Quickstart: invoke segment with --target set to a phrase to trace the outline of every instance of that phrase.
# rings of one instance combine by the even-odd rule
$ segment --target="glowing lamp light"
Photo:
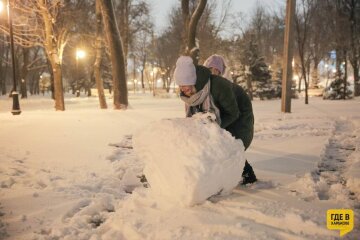
[[[3,2],[0,1],[0,12],[2,12],[4,8],[4,6]]]
[[[84,50],[78,49],[76,51],[76,57],[77,59],[81,59],[85,57],[86,56],[86,52]]]

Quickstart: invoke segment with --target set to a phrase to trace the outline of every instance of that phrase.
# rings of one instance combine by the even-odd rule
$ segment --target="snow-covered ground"
[[[0,239],[157,239],[339,239],[339,231],[327,230],[326,225],[326,210],[336,208],[352,208],[355,214],[355,229],[342,239],[357,239],[360,235],[360,99],[341,101],[324,101],[318,98],[310,98],[310,105],[305,105],[303,99],[292,100],[292,114],[280,113],[280,101],[254,101],[255,123],[255,136],[252,144],[245,154],[261,181],[251,186],[237,186],[229,196],[215,198],[193,207],[186,207],[154,197],[151,188],[144,188],[138,177],[142,174],[144,163],[132,147],[132,137],[142,129],[157,131],[156,126],[161,119],[184,117],[184,106],[179,98],[155,99],[148,95],[130,95],[130,107],[127,111],[99,110],[97,98],[73,98],[67,95],[65,112],[53,111],[53,102],[47,97],[34,97],[21,101],[22,115],[11,116],[11,101],[3,95],[0,99]],[[168,148],[173,142],[167,142],[162,148]]]

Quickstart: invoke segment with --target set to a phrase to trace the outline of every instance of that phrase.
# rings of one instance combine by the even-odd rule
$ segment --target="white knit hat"
[[[196,81],[196,70],[191,57],[187,56],[182,56],[180,57],[179,57],[176,63],[176,67],[175,69],[174,76],[176,83],[180,86],[195,85]]]

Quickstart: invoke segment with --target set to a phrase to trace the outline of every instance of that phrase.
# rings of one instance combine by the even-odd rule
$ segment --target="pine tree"
[[[258,97],[262,100],[265,99],[269,99],[277,97],[276,86],[273,86],[271,79],[271,72],[268,66],[265,62],[265,58],[260,55],[257,44],[254,38],[255,37],[251,35],[249,39],[245,40],[244,47],[242,51],[242,56],[241,61],[243,65],[249,66],[249,70],[250,74],[245,74],[245,82],[250,82],[251,80],[251,85],[252,89],[247,91],[249,92],[252,91],[253,97]],[[248,83],[246,89],[247,89],[249,85]]]
[[[255,96],[259,96],[262,101],[265,98],[270,99],[275,97],[274,94],[274,90],[271,83],[271,76],[270,71],[267,64],[266,65],[264,57],[259,57],[254,61],[250,67],[250,72],[251,70],[253,82],[255,82],[254,91],[255,89]]]
[[[344,98],[344,80],[342,76],[341,75],[337,75],[335,79],[331,82],[329,87],[328,87],[324,90],[323,99],[335,100],[344,99],[351,99],[352,97],[352,92],[349,87],[350,84],[347,80],[346,89],[346,94]]]

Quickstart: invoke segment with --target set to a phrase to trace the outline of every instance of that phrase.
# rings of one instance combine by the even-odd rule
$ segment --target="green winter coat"
[[[213,97],[215,105],[220,109],[221,127],[228,131],[237,139],[242,139],[246,150],[249,147],[253,138],[254,126],[254,118],[251,101],[244,89],[237,85],[220,76],[212,75],[208,68],[201,66],[196,66],[196,70],[197,78],[195,87],[197,91],[201,90],[210,79],[211,83],[211,87],[210,92]]]

